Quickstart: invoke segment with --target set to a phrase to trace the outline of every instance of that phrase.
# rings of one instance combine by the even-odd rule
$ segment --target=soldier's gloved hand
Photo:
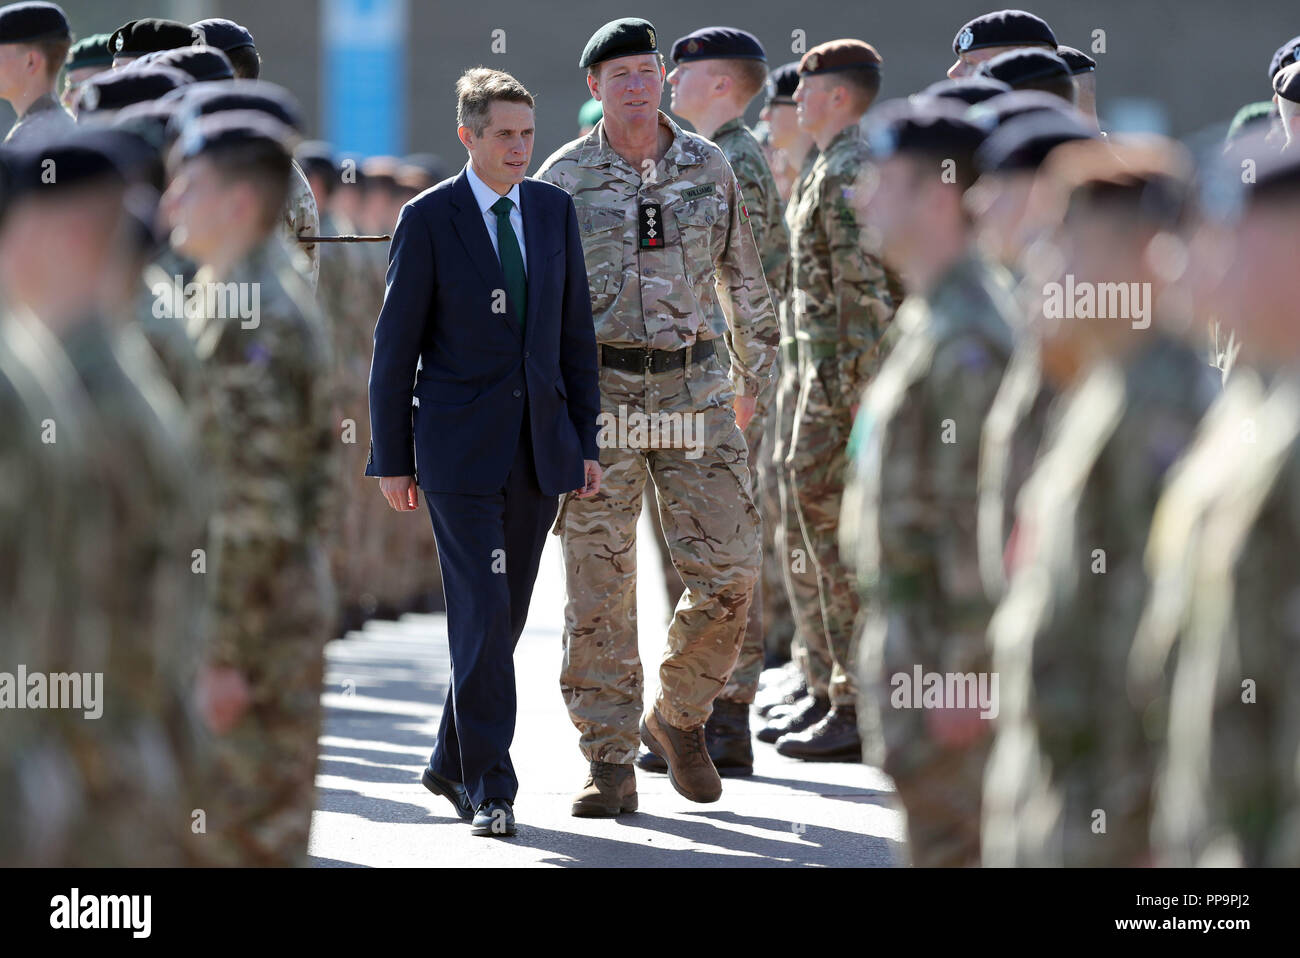
[[[596,495],[599,491],[603,474],[598,461],[592,460],[584,460],[584,486],[574,491],[578,498],[587,499]]]
[[[403,476],[399,477],[380,477],[380,490],[392,508],[396,511],[412,511],[419,508],[418,487],[413,476]]]
[[[734,402],[734,407],[737,425],[740,430],[744,431],[752,419],[755,412],[757,397],[750,395],[736,395]]]
[[[216,734],[225,734],[235,727],[251,704],[251,691],[243,674],[237,669],[226,666],[203,666],[196,677],[196,691],[200,714],[212,732]]]

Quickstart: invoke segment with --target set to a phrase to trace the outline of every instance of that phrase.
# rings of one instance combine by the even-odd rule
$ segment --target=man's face
[[[1228,246],[1227,264],[1216,293],[1219,319],[1235,330],[1242,343],[1242,355],[1275,363],[1282,357],[1295,355],[1295,304],[1300,297],[1294,264],[1294,225],[1297,207],[1294,202],[1273,207],[1260,204],[1247,209]]]
[[[32,55],[31,47],[20,44],[0,44],[0,99],[10,99],[20,93],[31,72],[29,59]]]
[[[183,162],[162,197],[162,211],[171,230],[171,243],[181,252],[200,263],[207,262],[219,247],[232,219],[231,187],[224,183],[211,161],[201,156]]]
[[[799,83],[793,95],[799,126],[810,135],[816,136],[829,122],[834,99],[834,88],[827,76],[801,76]]]
[[[504,193],[525,178],[533,149],[535,127],[534,110],[526,104],[503,101],[495,101],[489,104],[488,120],[481,136],[466,126],[459,129],[462,141],[469,151],[475,171],[489,185]]]
[[[605,116],[623,124],[646,122],[657,117],[665,80],[665,71],[656,54],[642,54],[618,58],[599,64],[597,75],[588,79],[590,92],[602,105]]]
[[[852,203],[861,223],[870,225],[863,232],[864,242],[873,253],[883,256],[891,265],[900,266],[897,257],[910,231],[918,190],[922,186],[917,182],[915,161],[896,154],[873,166],[866,166],[856,179]]]
[[[710,61],[690,61],[679,65],[666,77],[671,89],[670,108],[679,115],[689,119],[700,114],[708,108],[714,96],[718,78],[713,73]]]
[[[800,132],[797,105],[777,103],[764,106],[760,117],[767,122],[769,127],[771,143],[775,149],[786,150],[792,149],[799,138]]]
[[[957,61],[947,70],[947,76],[952,79],[956,79],[975,75],[981,64],[1005,52],[1018,49],[1049,49],[1040,45],[1021,46],[1017,45],[1004,45],[960,52]]]
[[[92,67],[84,67],[66,72],[67,85],[61,98],[63,105],[74,113],[79,98],[81,86],[88,80],[110,69],[102,66],[94,66]]]

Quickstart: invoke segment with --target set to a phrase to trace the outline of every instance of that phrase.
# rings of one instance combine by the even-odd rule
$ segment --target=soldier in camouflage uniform
[[[786,461],[790,446],[799,391],[799,366],[795,330],[790,262],[787,258],[784,294],[777,311],[782,335],[782,358],[776,394],[770,453],[779,509],[772,536],[773,555],[779,557],[786,600],[790,609],[794,631],[789,647],[793,668],[787,671],[788,678],[775,686],[760,709],[770,720],[758,733],[759,740],[772,743],[788,732],[800,731],[821,720],[830,709],[829,684],[833,665],[825,637],[816,571],[798,519]],[[773,145],[797,167],[797,178],[792,185],[783,216],[789,234],[790,223],[820,153],[811,136],[799,126],[794,93],[799,81],[797,61],[774,70],[770,79],[770,96],[762,114],[770,128]]]
[[[70,28],[63,10],[54,3],[11,3],[0,10],[0,98],[10,103],[18,117],[4,139],[5,144],[32,146],[70,131],[74,124],[73,118],[58,100],[55,90],[57,80],[71,45]]]
[[[794,94],[801,122],[822,151],[790,217],[795,328],[800,361],[800,392],[787,460],[798,518],[817,577],[826,647],[834,664],[829,690],[831,710],[815,724],[783,735],[776,743],[780,754],[803,759],[860,761],[853,651],[859,599],[839,555],[838,526],[847,468],[847,442],[857,403],[882,361],[880,344],[895,309],[884,267],[862,244],[859,217],[850,203],[854,184],[867,161],[867,145],[858,123],[879,90],[882,60],[873,47],[859,40],[838,40],[813,48],[800,60],[800,83]]]
[[[1149,267],[1151,250],[1182,232],[1191,163],[1174,144],[1156,140],[1130,144],[1113,138],[1105,145],[1088,141],[1062,145],[1046,160],[1034,200],[1068,212],[1055,240],[1063,255],[1063,271],[1080,289],[1118,283],[1151,291],[1148,303],[1097,300],[1102,316],[1062,320],[1050,299],[1046,302],[1042,353],[1045,378],[1060,390],[1060,403],[1018,507],[1016,544],[1009,590],[989,631],[1003,694],[996,742],[986,778],[984,862],[991,864],[1125,866],[1149,864],[1150,788],[1156,759],[1141,712],[1127,696],[1127,665],[1148,584],[1141,564],[1150,521],[1167,469],[1181,453],[1218,389],[1217,377],[1195,349],[1170,335],[1184,323],[1164,306],[1169,277]]]
[[[1252,138],[1227,166],[1231,175],[1240,176],[1239,158],[1257,157],[1258,167],[1224,260],[1229,266],[1215,297],[1218,315],[1231,318],[1241,342],[1240,362],[1183,460],[1174,469],[1153,521],[1147,554],[1153,588],[1135,644],[1132,665],[1133,685],[1157,703],[1168,696],[1167,749],[1156,780],[1152,840],[1156,864],[1214,866],[1295,866],[1300,863],[1300,791],[1296,774],[1300,743],[1294,691],[1298,665],[1294,637],[1298,511],[1295,490],[1300,487],[1300,340],[1295,333],[1293,305],[1300,290],[1294,263],[1295,222],[1300,209],[1300,159]],[[1163,685],[1172,663],[1172,688]]]
[[[980,427],[1011,353],[1010,292],[998,273],[975,252],[961,199],[974,178],[973,157],[985,131],[963,119],[959,108],[932,104],[883,106],[881,126],[870,134],[879,165],[860,180],[853,200],[878,232],[881,255],[907,278],[909,292],[894,320],[895,344],[868,389],[854,431],[855,472],[844,501],[843,543],[863,590],[866,615],[859,653],[860,718],[867,760],[892,775],[907,816],[908,847],[917,866],[978,865],[978,813],[983,761],[992,732],[976,701],[945,700],[918,710],[909,696],[899,701],[899,677],[909,680],[917,673],[988,673],[985,631],[991,611],[979,580],[975,525]]]
[[[635,527],[647,478],[653,480],[673,558],[689,589],[668,629],[668,649],[660,669],[660,694],[641,720],[641,740],[667,761],[674,788],[692,801],[716,801],[722,785],[705,749],[704,726],[735,665],[760,564],[759,528],[743,433],[776,358],[778,329],[740,188],[721,150],[701,137],[686,133],[657,109],[665,77],[653,26],[644,20],[630,18],[609,23],[593,36],[579,61],[605,114],[592,133],[561,148],[542,165],[538,175],[573,195],[582,231],[601,361],[602,412],[606,421],[635,414],[638,422],[666,423],[668,437],[604,434],[601,461],[605,477],[599,495],[587,500],[566,497],[556,524],[564,543],[568,584],[562,689],[592,773],[573,806],[574,815],[618,814],[636,793],[633,769],[642,699],[635,619]],[[715,343],[731,329],[730,376],[719,360]],[[732,309],[722,310],[714,280],[724,284]],[[696,432],[673,429],[671,415]]]
[[[206,859],[223,864],[304,864],[314,796],[324,648],[335,600],[325,549],[338,447],[328,390],[332,359],[322,321],[276,230],[290,168],[291,130],[268,116],[234,112],[193,119],[182,132],[176,151],[178,166],[166,197],[169,217],[187,239],[182,250],[204,264],[195,280],[201,289],[255,295],[253,310],[231,311],[229,295],[221,297],[190,324],[204,373],[198,413],[206,463],[215,483],[214,513],[209,532],[208,575],[214,622],[200,690],[216,737],[215,770],[203,801],[211,834],[203,844]]]
[[[1022,321],[1015,323],[1016,347],[983,428],[980,469],[978,528],[981,575],[988,593],[996,602],[1005,592],[1005,564],[1010,550],[1016,497],[1034,464],[1057,390],[1042,378],[1038,330]],[[1077,117],[1050,111],[1045,115],[1016,116],[997,126],[975,157],[982,176],[970,193],[977,226],[977,241],[982,251],[1020,281],[1021,256],[1035,230],[1027,208],[1035,173],[1051,150],[1063,143],[1092,137],[1093,132]]]
[[[674,43],[672,58],[678,65],[669,76],[673,110],[693,123],[701,135],[715,142],[732,165],[774,303],[784,297],[788,257],[788,241],[779,194],[759,145],[743,122],[743,112],[751,99],[764,87],[767,75],[763,46],[751,34],[730,28],[708,28],[686,36]],[[729,682],[715,701],[706,731],[706,746],[721,776],[752,775],[753,759],[748,716],[764,661],[764,603],[761,577],[750,607],[741,653]],[[772,476],[762,463],[770,445],[763,438],[770,421],[774,389],[770,386],[759,395],[756,411],[745,431],[751,476],[758,485],[759,504],[776,497],[764,494]],[[647,750],[638,757],[638,766],[653,771],[667,771],[662,759]],[[779,554],[765,549],[764,566],[779,562]],[[730,299],[720,291],[720,304],[729,310]],[[773,526],[764,517],[764,536]]]
[[[158,372],[147,343],[132,331],[113,332],[133,302],[141,250],[132,243],[124,221],[120,142],[100,131],[10,157],[10,209],[0,239],[6,286],[39,325],[26,328],[36,369],[52,367],[68,409],[53,416],[54,445],[83,465],[82,471],[57,477],[50,494],[76,502],[73,523],[43,545],[58,573],[59,595],[41,657],[52,672],[100,673],[103,683],[97,718],[68,708],[44,714],[38,741],[20,770],[22,817],[54,840],[29,849],[28,859],[47,864],[103,866],[185,864],[191,862],[189,843],[198,740],[189,705],[200,640],[197,593],[201,580],[192,572],[192,551],[201,547],[203,489],[194,470],[191,439],[178,398]],[[31,504],[37,511],[45,507],[44,494]]]

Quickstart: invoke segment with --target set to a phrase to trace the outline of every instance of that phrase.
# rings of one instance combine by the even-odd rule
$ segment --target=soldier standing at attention
[[[879,91],[882,59],[872,45],[856,39],[827,42],[809,51],[800,62],[800,82],[794,94],[801,126],[811,134],[821,153],[790,217],[796,335],[800,369],[800,391],[787,460],[798,518],[817,576],[825,644],[833,663],[829,690],[831,711],[801,731],[790,731],[776,741],[780,754],[808,760],[860,761],[861,749],[857,720],[853,646],[859,598],[839,553],[838,532],[847,468],[847,445],[857,403],[881,363],[881,340],[895,308],[884,266],[862,244],[860,218],[849,200],[868,157],[867,144],[858,124]]]
[[[222,864],[304,865],[312,810],[325,645],[334,599],[322,532],[333,505],[326,500],[335,483],[337,450],[328,392],[331,370],[329,343],[312,297],[290,260],[277,230],[289,180],[293,133],[266,114],[232,111],[190,120],[173,149],[174,176],[163,202],[179,249],[202,265],[194,280],[201,289],[236,289],[250,310],[207,309],[191,326],[203,372],[197,415],[207,468],[215,481],[213,517],[209,530],[208,571],[213,617],[212,638],[199,689],[209,722],[217,734],[215,774],[208,790],[209,859]]]
[[[42,2],[23,2],[0,7],[0,98],[10,103],[19,116],[6,136],[4,143],[17,144],[36,142],[70,130],[74,121],[55,95],[55,85],[71,45],[69,24],[62,9],[55,4]]]
[[[976,710],[951,701],[926,710],[899,707],[893,696],[895,676],[944,671],[987,672],[985,633],[991,611],[978,572],[976,512],[980,430],[1012,351],[1011,291],[1000,273],[977,254],[962,196],[976,178],[973,159],[985,130],[963,119],[961,108],[932,103],[898,107],[871,137],[880,172],[877,184],[864,183],[853,197],[879,232],[881,255],[901,273],[909,295],[895,317],[895,344],[865,396],[857,424],[856,475],[845,500],[844,541],[858,571],[869,613],[861,640],[862,729],[869,760],[892,776],[907,814],[908,844],[915,866],[977,865],[980,780],[992,729]]]
[[[743,433],[771,374],[780,336],[745,204],[734,174],[718,146],[682,130],[658,109],[666,76],[652,23],[628,17],[608,23],[593,34],[580,59],[591,94],[603,103],[603,118],[588,136],[563,146],[542,165],[538,176],[563,188],[574,197],[583,239],[601,367],[602,417],[646,426],[602,439],[601,462],[606,478],[598,495],[586,500],[568,497],[557,520],[565,551],[568,596],[562,690],[592,770],[572,809],[577,816],[610,815],[636,808],[634,760],[638,738],[667,761],[673,786],[690,801],[716,802],[722,783],[705,747],[705,724],[736,663],[761,559],[759,528]],[[644,715],[635,618],[635,528],[647,479],[655,484],[667,542],[688,590],[668,629],[668,649],[660,668],[660,693]],[[716,348],[727,328],[733,335],[729,377]],[[726,287],[733,309],[720,307],[715,277]]]

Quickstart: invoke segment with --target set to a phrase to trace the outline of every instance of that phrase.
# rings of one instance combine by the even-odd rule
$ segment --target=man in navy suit
[[[372,440],[366,475],[380,477],[380,490],[396,511],[418,510],[417,486],[424,491],[434,528],[447,603],[452,679],[436,743],[422,783],[447,798],[478,835],[514,835],[513,803],[519,786],[509,754],[517,714],[513,652],[524,625],[545,538],[563,492],[590,498],[599,490],[597,357],[584,256],[573,202],[564,190],[525,176],[531,157],[534,128],[533,97],[507,73],[479,67],[468,71],[458,80],[458,133],[470,156],[465,169],[404,205],[392,241],[385,299],[377,324],[369,388]]]

